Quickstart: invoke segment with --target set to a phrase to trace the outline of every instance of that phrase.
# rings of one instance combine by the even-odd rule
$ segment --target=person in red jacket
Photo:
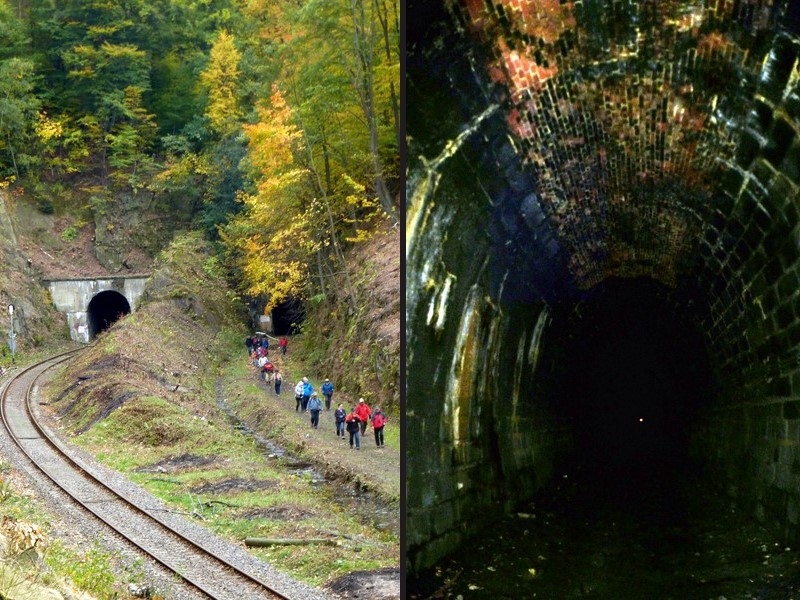
[[[357,409],[354,407],[349,414],[346,415],[345,420],[345,427],[350,436],[350,448],[358,450],[360,449],[359,426],[359,419],[355,413]]]
[[[387,420],[385,416],[381,411],[380,407],[376,407],[376,410],[372,416],[371,421],[373,426],[376,445],[379,448],[384,446],[384,439],[383,430]]]
[[[371,416],[371,409],[366,403],[363,397],[359,399],[358,404],[355,409],[355,413],[359,420],[360,430],[361,436],[365,435],[366,428]]]

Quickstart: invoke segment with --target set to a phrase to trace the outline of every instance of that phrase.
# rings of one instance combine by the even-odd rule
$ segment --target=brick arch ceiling
[[[494,91],[525,180],[522,192],[497,200],[492,235],[503,244],[497,271],[506,272],[541,263],[542,256],[559,265],[572,290],[587,290],[610,278],[647,276],[709,300],[707,327],[730,321],[777,308],[781,292],[793,293],[800,281],[788,267],[797,263],[798,186],[800,182],[800,2],[762,0],[656,1],[461,0],[447,6],[455,26],[474,47],[473,69]],[[536,273],[519,283],[543,289]],[[503,156],[497,156],[498,169],[503,169]]]

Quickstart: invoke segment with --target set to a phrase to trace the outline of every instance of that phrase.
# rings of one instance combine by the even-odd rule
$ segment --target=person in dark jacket
[[[355,413],[355,406],[347,416],[346,415],[345,422],[346,429],[350,435],[349,443],[352,450],[355,442],[355,447],[358,451],[360,448],[360,442],[359,438],[360,422],[358,417]]]
[[[319,398],[315,392],[311,394],[308,404],[308,409],[310,413],[311,417],[311,424],[312,428],[318,428],[319,420],[319,415],[322,408],[322,402]]]
[[[279,370],[276,370],[274,376],[274,380],[275,394],[279,396],[281,392],[282,376]]]
[[[345,436],[345,429],[344,425],[346,413],[341,402],[338,406],[334,412],[334,416],[336,428],[336,434],[337,438],[341,438],[343,440]]]

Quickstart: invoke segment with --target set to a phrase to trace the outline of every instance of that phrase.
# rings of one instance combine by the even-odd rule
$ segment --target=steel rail
[[[206,589],[203,584],[193,580],[180,569],[172,566],[123,531],[112,520],[105,517],[73,494],[42,466],[36,460],[17,437],[7,417],[6,404],[12,383],[28,372],[47,363],[53,363],[34,376],[26,391],[25,409],[30,422],[41,437],[57,454],[82,475],[111,494],[114,499],[120,501],[135,512],[145,517],[196,551],[216,562],[250,584],[254,584],[278,598],[284,600],[292,600],[256,577],[242,570],[183,534],[125,497],[85,468],[63,450],[60,446],[46,431],[35,418],[31,405],[33,387],[42,375],[64,361],[80,350],[72,350],[51,357],[29,366],[13,376],[4,386],[0,400],[0,416],[6,429],[15,443],[35,467],[82,508],[90,513],[127,541],[172,573],[176,574],[185,582],[210,598],[216,598],[213,592]]]

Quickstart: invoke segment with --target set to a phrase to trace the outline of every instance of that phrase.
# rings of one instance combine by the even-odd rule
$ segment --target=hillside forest
[[[334,322],[343,321],[342,336],[367,337],[360,329],[369,299],[364,297],[358,271],[345,263],[375,236],[397,228],[399,208],[400,73],[399,62],[400,9],[398,0],[0,0],[0,186],[9,195],[69,224],[60,234],[65,241],[89,231],[99,261],[111,273],[132,269],[130,248],[153,258],[178,231],[199,230],[212,242],[216,261],[239,294],[260,314],[294,301]],[[388,360],[391,379],[396,381],[397,359],[388,356],[378,339],[370,360],[378,370]],[[318,323],[308,346],[320,346],[332,333]]]

